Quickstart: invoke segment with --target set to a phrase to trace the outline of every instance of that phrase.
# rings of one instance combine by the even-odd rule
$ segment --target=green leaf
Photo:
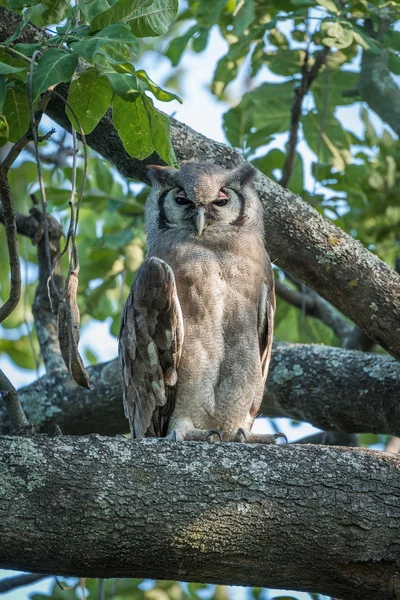
[[[146,89],[146,87],[142,80],[135,76],[126,73],[106,72],[105,75],[108,79],[112,89],[116,94],[124,100],[130,102],[134,102],[137,98],[143,94]]]
[[[23,336],[16,340],[12,340],[6,339],[0,340],[0,354],[5,353],[18,366],[25,369],[35,369],[36,365],[32,352],[28,336]]]
[[[50,48],[41,55],[37,66],[34,72],[33,81],[33,94],[35,98],[50,87],[62,82],[70,81],[75,71],[79,57],[72,53],[60,48]]]
[[[317,4],[323,7],[327,10],[331,12],[338,13],[339,9],[338,8],[333,0],[315,0]]]
[[[99,14],[104,12],[110,8],[114,2],[110,2],[106,0],[79,0],[79,8],[86,22],[91,23],[94,18]]]
[[[5,63],[0,62],[0,75],[9,75],[9,74],[18,72],[23,70],[23,68],[22,67],[16,68],[18,67],[14,67]]]
[[[97,185],[101,190],[109,194],[110,194],[113,186],[113,178],[109,164],[99,159],[96,159],[95,164],[95,170]]]
[[[109,107],[111,103],[113,93],[108,80],[105,76],[98,77],[96,73],[88,71],[83,73],[77,78],[72,81],[69,92],[68,98],[68,102],[73,109],[85,134],[90,133],[96,126]],[[67,113],[70,120],[76,130],[80,133],[80,129],[68,107],[67,108]]]
[[[8,88],[4,102],[3,111],[9,126],[9,137],[10,141],[15,142],[26,133],[28,127],[30,122],[30,117],[29,104],[27,94],[13,88]]]
[[[126,151],[132,156],[141,160],[147,158],[154,150],[152,141],[149,116],[141,97],[138,97],[135,102],[126,102],[118,96],[115,96],[113,102],[113,121]]]
[[[155,97],[157,99],[164,102],[168,102],[174,100],[176,100],[182,104],[181,98],[175,94],[174,94],[163,89],[156,84],[152,81],[144,70],[140,70],[136,71],[137,78],[138,77],[147,84],[146,87]]]
[[[118,0],[111,8],[95,17],[92,23],[92,29],[103,29],[109,25],[116,22],[122,21],[129,24],[133,33],[138,37],[156,36],[164,34],[168,31],[170,25],[175,19],[178,9],[178,0]]]
[[[159,155],[167,164],[176,165],[177,163],[176,159],[170,138],[170,123],[168,117],[156,109],[155,108],[151,99],[144,95],[143,100],[147,111],[149,115],[150,122],[151,136],[154,148]]]
[[[389,52],[388,60],[388,64],[390,71],[396,75],[400,75],[400,57],[399,55],[394,53],[395,52]]]
[[[107,27],[102,31],[91,37],[87,37],[76,43],[71,43],[71,48],[79,55],[90,61],[92,61],[95,55],[104,46],[116,42],[127,44],[135,55],[139,54],[139,46],[137,38],[132,34],[128,26],[123,23],[117,23]]]
[[[0,115],[0,147],[4,146],[8,141],[9,139],[9,127],[5,116],[1,114]]]
[[[4,49],[0,47],[0,60],[2,64],[7,65],[11,68],[7,75],[7,81],[10,83],[11,80],[18,80],[24,83],[26,82],[29,67],[29,63],[27,60],[16,58],[12,56]],[[5,65],[4,70],[5,71],[7,67]]]
[[[262,129],[266,144],[270,135],[287,131],[290,121],[294,89],[293,81],[278,84],[265,83],[253,91],[244,95],[242,101],[238,106],[224,114],[224,127],[227,138],[232,145],[239,147],[246,145],[253,131]]]
[[[173,66],[177,66],[180,60],[183,53],[186,48],[189,41],[192,37],[198,30],[198,26],[194,25],[189,29],[183,35],[176,37],[171,41],[165,54],[170,60]]]
[[[28,57],[32,57],[35,51],[40,50],[41,50],[43,44],[39,43],[26,44],[24,43],[19,43],[14,46],[14,49]]]
[[[370,52],[375,55],[381,55],[382,53],[380,48],[371,37],[366,34],[362,28],[358,26],[353,24],[352,27],[354,40],[362,47]]]
[[[3,75],[3,77],[0,77],[0,113],[4,112],[3,111],[3,105],[5,100],[6,94],[6,79]]]
[[[325,119],[323,131],[321,131],[321,122],[320,117],[310,112],[302,119],[303,131],[307,142],[315,154],[319,155],[320,162],[332,164],[339,172],[345,169],[346,163],[351,161],[351,156],[349,150],[349,138],[338,120],[332,114],[328,114]]]
[[[69,0],[41,0],[40,7],[41,5],[41,26],[59,23],[59,22],[63,20],[70,3]]]
[[[352,44],[353,40],[353,31],[349,28],[342,27],[337,21],[324,21],[321,25],[320,30],[322,37],[322,43],[329,47],[332,47],[340,49],[342,48],[346,48]]]
[[[209,30],[207,29],[201,29],[194,35],[192,45],[193,50],[197,53],[200,53],[204,51],[207,45],[209,36]]]
[[[7,0],[6,3],[6,7],[11,10],[15,12],[17,12],[21,10],[26,7],[31,7],[36,5],[40,3],[40,0]]]
[[[243,35],[245,31],[254,20],[255,19],[254,0],[246,0],[242,5],[239,11],[235,16],[233,23],[233,30],[235,34],[239,37]]]

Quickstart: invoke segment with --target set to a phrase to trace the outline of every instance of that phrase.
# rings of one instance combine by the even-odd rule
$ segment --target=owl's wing
[[[122,374],[122,380],[125,414],[129,420],[133,437],[141,439],[151,427],[152,434],[160,436],[163,422],[170,416],[173,409],[178,367],[183,343],[183,320],[173,272],[167,263],[155,257],[151,257],[143,262],[132,286],[124,309],[119,336],[119,356]]]
[[[267,375],[271,356],[273,336],[275,305],[275,290],[274,277],[271,263],[268,258],[268,264],[265,271],[263,286],[258,311],[258,329],[260,352],[261,358],[262,374],[265,381]]]

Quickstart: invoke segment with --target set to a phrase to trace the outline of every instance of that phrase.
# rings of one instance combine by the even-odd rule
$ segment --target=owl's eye
[[[217,200],[213,201],[213,203],[212,204],[220,207],[224,206],[228,203],[229,197],[228,195],[221,190],[219,193],[218,198]]]
[[[179,206],[191,204],[191,202],[187,197],[184,191],[183,190],[179,192],[178,193],[175,198],[176,204],[181,205]]]

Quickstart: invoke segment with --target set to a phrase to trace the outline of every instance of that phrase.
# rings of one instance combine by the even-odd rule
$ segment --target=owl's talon
[[[274,435],[275,439],[279,440],[277,439],[281,438],[284,439],[286,444],[290,443],[288,441],[288,440],[287,436],[283,433],[277,433],[275,434]]]
[[[220,443],[222,443],[222,435],[220,431],[216,429],[210,429],[207,433],[207,438],[212,436],[213,435],[217,435],[217,436],[219,439]]]
[[[245,441],[249,441],[247,439],[247,436],[245,430],[243,428],[239,428],[237,433],[242,435]]]

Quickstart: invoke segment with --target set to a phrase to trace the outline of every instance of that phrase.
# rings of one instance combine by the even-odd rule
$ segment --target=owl
[[[122,375],[124,407],[134,438],[161,437],[178,441],[188,440],[275,443],[281,435],[255,435],[250,431],[260,407],[271,355],[275,304],[274,281],[271,263],[264,246],[262,205],[252,186],[254,171],[249,164],[228,171],[212,164],[186,163],[179,170],[169,167],[151,166],[148,171],[152,186],[145,212],[148,253],[136,276],[124,309],[119,336],[119,357]]]

